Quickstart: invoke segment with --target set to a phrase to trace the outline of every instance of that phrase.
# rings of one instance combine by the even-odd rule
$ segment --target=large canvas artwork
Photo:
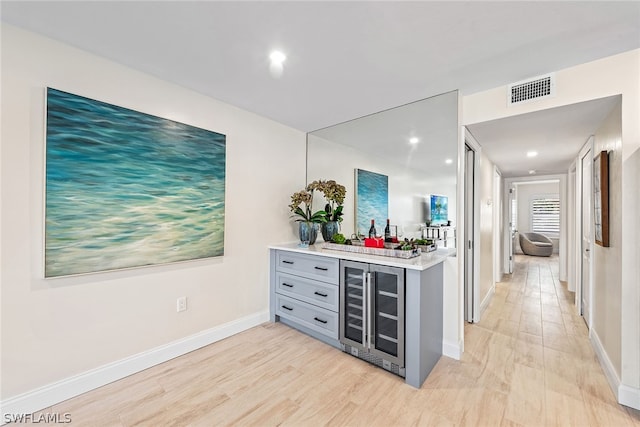
[[[55,277],[221,256],[224,252],[226,139],[225,135],[49,88],[47,93],[46,156],[45,277]]]
[[[382,234],[388,217],[388,176],[360,169],[355,169],[356,193],[356,226],[357,232],[367,235],[370,227],[371,219],[375,220],[377,234]]]

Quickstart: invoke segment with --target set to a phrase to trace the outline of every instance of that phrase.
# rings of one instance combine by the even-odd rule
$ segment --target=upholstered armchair
[[[553,249],[553,244],[551,240],[545,236],[538,233],[528,232],[528,233],[519,233],[519,240],[521,248],[524,254],[536,256],[551,256]]]

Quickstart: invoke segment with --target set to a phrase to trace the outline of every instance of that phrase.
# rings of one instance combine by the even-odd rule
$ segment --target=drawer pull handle
[[[286,283],[283,282],[282,285],[288,287],[293,288],[294,286],[290,284]]]
[[[321,267],[315,266],[315,269],[323,271],[328,271],[328,268],[324,267]]]
[[[287,264],[293,265],[294,263],[293,261],[285,260],[283,260],[282,263]]]
[[[293,308],[291,308],[285,305],[282,305],[281,307],[289,311],[293,311]]]
[[[326,324],[327,324],[328,321],[317,318],[319,317],[314,317],[314,321],[315,320],[321,323]]]
[[[314,294],[319,296],[326,297],[328,296],[328,294],[320,293],[322,292],[315,291]]]

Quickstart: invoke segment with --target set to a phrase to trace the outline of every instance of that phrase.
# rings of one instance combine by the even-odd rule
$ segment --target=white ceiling
[[[455,184],[456,180],[456,167],[458,132],[458,93],[453,91],[349,121],[312,132],[311,135],[336,143],[352,147],[370,156],[372,155],[405,168],[418,169],[423,177]],[[414,144],[410,143],[410,138],[417,138],[418,142]],[[446,159],[451,159],[451,164],[446,164]],[[314,159],[308,159],[308,164],[313,163]]]
[[[640,47],[640,1],[531,2],[325,1],[258,2],[244,1],[1,1],[0,12],[2,21],[45,35],[304,131],[311,131],[427,97],[457,89],[464,95],[510,83]],[[283,76],[275,79],[269,72],[268,55],[275,47],[287,53]]]
[[[527,175],[529,170],[535,170],[535,176],[566,173],[568,168],[588,139],[598,128],[617,103],[621,102],[621,96],[615,96],[574,104],[467,126],[473,137],[481,143],[482,149],[488,156],[492,162],[499,166],[503,177],[518,177]],[[539,154],[534,158],[527,158],[527,151],[535,151]]]

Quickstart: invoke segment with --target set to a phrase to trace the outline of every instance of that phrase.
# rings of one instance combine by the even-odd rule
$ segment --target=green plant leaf
[[[309,220],[316,223],[326,223],[327,221],[327,213],[323,210],[321,210],[314,213]]]
[[[335,221],[341,222],[343,220],[342,216],[343,214],[342,209],[343,211],[343,206],[341,205],[337,207],[336,207],[333,213],[332,218]]]

